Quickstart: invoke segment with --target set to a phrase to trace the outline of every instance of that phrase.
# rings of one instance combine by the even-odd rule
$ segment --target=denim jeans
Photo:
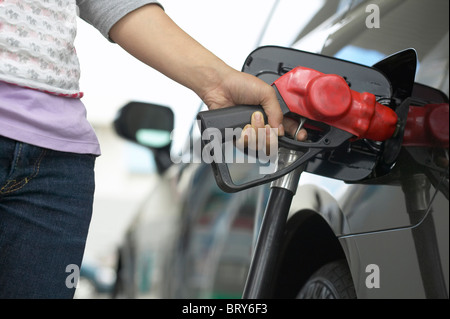
[[[95,156],[54,151],[11,140],[0,136],[0,298],[72,298],[75,291],[73,279],[67,280],[70,276],[77,276],[73,269],[81,266],[87,236],[92,213],[94,186],[94,170]]]

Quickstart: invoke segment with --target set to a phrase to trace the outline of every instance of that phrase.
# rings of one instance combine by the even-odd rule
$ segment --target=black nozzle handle
[[[253,113],[258,111],[262,113],[264,117],[265,122],[267,123],[267,117],[262,107],[257,105],[240,105],[236,106],[200,112],[198,113],[197,118],[200,122],[200,129],[202,134],[207,128],[212,128],[216,129],[220,131],[223,138],[225,135],[225,129],[228,128],[232,129],[237,128],[243,129],[246,125],[251,123],[251,118]]]
[[[303,142],[294,140],[285,136],[279,137],[279,146],[283,146],[289,149],[300,151],[303,154],[291,165],[273,173],[247,183],[238,185],[234,183],[225,161],[217,162],[213,161],[211,163],[216,181],[219,187],[226,192],[235,192],[270,182],[283,176],[298,167],[324,150],[336,148],[353,136],[352,134],[330,126],[328,133],[318,141],[314,142]],[[267,117],[261,106],[240,105],[227,108],[199,112],[197,116],[199,123],[202,136],[206,130],[211,129],[220,131],[221,143],[225,142],[226,134],[225,129],[244,128],[247,124],[251,123],[251,117],[254,112],[261,111],[267,123]],[[207,146],[209,141],[202,138],[202,143],[203,147]]]

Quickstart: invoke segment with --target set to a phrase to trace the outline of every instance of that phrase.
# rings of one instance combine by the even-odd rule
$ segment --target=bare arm
[[[234,70],[192,38],[174,23],[158,5],[151,4],[142,7],[130,13],[116,23],[110,31],[111,39],[141,61],[181,84],[191,89],[212,109],[241,104],[263,105],[269,119],[269,123],[273,128],[278,128],[282,121],[282,114],[273,89],[263,81],[250,75]]]
[[[278,135],[284,135],[285,130],[293,136],[296,131],[297,125],[295,121],[283,117],[274,89],[269,85],[255,76],[238,71],[230,67],[216,56],[201,45],[176,25],[160,6],[153,4],[149,4],[131,12],[117,22],[111,29],[109,35],[112,40],[117,43],[133,56],[172,79],[194,91],[206,104],[210,109],[214,109],[238,105],[261,105],[268,117],[268,124],[273,128],[278,129]],[[259,128],[264,127],[265,123],[253,117],[251,123],[252,128]],[[306,131],[302,129],[296,137],[300,140],[306,139]]]

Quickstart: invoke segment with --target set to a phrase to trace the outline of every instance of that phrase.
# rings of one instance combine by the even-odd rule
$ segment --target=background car
[[[291,207],[272,293],[272,298],[448,298],[449,241],[448,198],[414,164],[405,179],[373,180],[363,184],[353,184],[304,172]],[[115,124],[120,136],[148,147],[153,151],[159,174],[152,190],[129,229],[119,254],[115,297],[144,298],[241,298],[253,250],[270,190],[268,184],[229,195],[218,188],[210,165],[199,161],[199,133],[195,123],[180,158],[171,153],[170,132],[173,128],[173,115],[169,108],[134,101],[123,108]],[[448,104],[449,27],[448,1],[441,0],[431,3],[419,0],[377,1],[331,1],[323,1],[322,9],[298,32],[289,46],[370,66],[390,55],[408,48],[414,48],[418,55],[417,82],[440,91],[437,96]],[[260,45],[285,45],[286,35],[279,44],[271,31],[272,26],[282,19],[286,9],[281,2],[274,7]],[[413,163],[402,157],[403,165],[393,165],[392,170]],[[252,174],[252,170],[242,168],[241,176]],[[448,148],[440,153],[448,159]],[[448,186],[448,170],[443,182]]]

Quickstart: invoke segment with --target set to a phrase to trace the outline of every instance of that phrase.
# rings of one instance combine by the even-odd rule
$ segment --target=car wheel
[[[356,294],[353,282],[347,262],[344,260],[338,260],[326,264],[320,268],[313,274],[302,288],[297,297],[299,299],[356,299]]]

